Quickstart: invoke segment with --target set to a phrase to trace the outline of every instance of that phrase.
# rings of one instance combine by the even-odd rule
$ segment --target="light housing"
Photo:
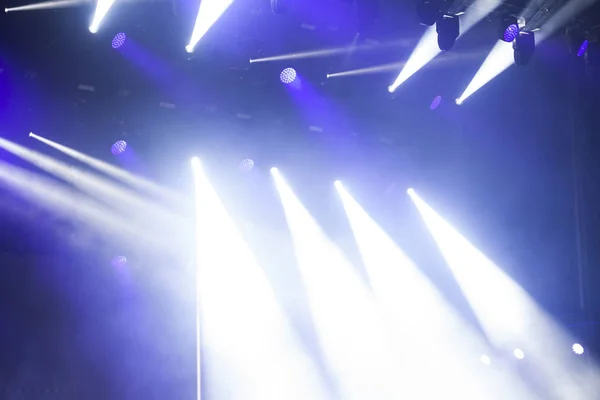
[[[456,40],[460,34],[460,25],[458,16],[447,15],[443,15],[436,23],[436,30],[438,34],[438,39],[437,39],[440,50],[445,51],[450,50],[453,46]]]
[[[535,34],[532,32],[520,32],[516,38],[513,43],[514,57],[515,64],[522,66],[527,65],[532,57],[534,53],[535,49]]]

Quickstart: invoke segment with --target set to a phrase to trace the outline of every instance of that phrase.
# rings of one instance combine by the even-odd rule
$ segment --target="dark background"
[[[288,16],[273,16],[266,0],[237,1],[201,42],[192,58],[183,51],[196,15],[194,2],[117,1],[96,36],[86,30],[94,10],[92,4],[59,10],[0,14],[0,136],[47,153],[47,147],[26,137],[30,131],[113,163],[110,145],[124,138],[139,156],[138,171],[172,189],[190,193],[190,156],[201,156],[236,218],[245,220],[242,224],[268,226],[262,235],[247,233],[260,258],[271,259],[270,274],[289,303],[302,298],[300,290],[288,281],[260,242],[286,231],[267,173],[273,164],[283,169],[296,191],[333,239],[346,244],[349,233],[331,187],[332,179],[343,179],[358,199],[465,314],[470,314],[404,190],[412,186],[460,231],[502,267],[592,350],[597,344],[599,266],[597,262],[599,226],[598,99],[598,66],[591,43],[588,62],[571,54],[569,37],[562,30],[538,47],[530,66],[510,68],[458,107],[453,101],[467,84],[495,41],[495,24],[486,19],[458,42],[451,53],[465,56],[425,67],[391,95],[385,90],[399,71],[329,79],[325,74],[407,59],[425,29],[418,24],[412,2],[380,1],[379,19],[367,36],[384,44],[401,38],[401,44],[341,56],[251,64],[248,59],[348,45],[356,33],[354,10],[346,1],[307,1]],[[163,287],[148,277],[150,271],[168,267],[185,277],[189,257],[157,257],[141,245],[136,249],[29,202],[2,186],[0,193],[0,382],[1,398],[192,398],[195,389],[193,315],[189,312],[192,287]],[[319,98],[324,112],[302,113],[278,78],[280,70],[292,65]],[[113,36],[122,30],[142,53],[134,61],[109,46]],[[568,24],[594,27],[594,8]],[[126,272],[111,267],[110,260],[119,253],[130,258]],[[240,174],[237,163],[248,156],[257,164],[251,174]],[[429,104],[437,94],[443,96],[440,107],[430,111]],[[1,160],[25,165],[0,149]],[[94,86],[95,92],[77,90],[80,84]],[[578,263],[582,271],[583,291],[579,290]],[[313,31],[301,28],[302,22],[316,27]],[[322,132],[310,131],[309,126],[322,127]]]

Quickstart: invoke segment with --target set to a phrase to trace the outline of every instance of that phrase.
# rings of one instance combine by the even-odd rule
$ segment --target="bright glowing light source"
[[[408,188],[407,191],[408,194],[412,196],[413,194],[414,196],[415,192],[413,188]]]
[[[463,100],[461,98],[457,98],[456,100],[455,98],[455,102],[457,105],[461,105],[463,102]]]
[[[394,92],[397,88],[415,73],[432,60],[441,52],[437,44],[437,34],[435,26],[429,26],[422,37],[393,84],[387,89],[391,92]]]
[[[573,352],[578,355],[582,355],[584,353],[584,349],[582,345],[578,343],[574,343],[572,347]]]
[[[289,84],[293,83],[296,79],[297,75],[296,71],[292,68],[286,68],[281,72],[280,77],[281,82],[285,84]]]
[[[569,356],[568,349],[574,342],[566,331],[562,328],[509,276],[498,266],[457,231],[417,195],[413,193],[411,197],[472,309],[488,339],[495,347],[504,349],[517,343],[524,346],[513,351],[515,358],[526,357],[522,348],[527,348],[528,364],[535,368],[544,378],[543,384],[550,390],[548,393],[566,394],[565,398],[597,398],[595,394],[600,386],[597,377],[599,373],[595,365],[584,364],[576,357]],[[585,380],[586,384],[578,383],[583,375],[593,377]],[[520,390],[527,390],[521,384]],[[533,398],[525,395],[524,399]],[[565,388],[569,388],[567,394]]]
[[[204,0],[200,2],[199,9],[189,44],[185,47],[188,53],[192,53],[197,44],[206,34],[209,30],[218,20],[229,7],[232,4],[233,0]]]
[[[457,104],[462,104],[466,99],[501,73],[514,63],[513,52],[513,44],[502,41],[498,41],[489,54],[461,96],[457,100]]]
[[[123,256],[117,256],[115,257],[114,257],[111,263],[113,267],[118,268],[124,267],[127,263],[127,258]]]
[[[117,49],[121,47],[125,42],[127,38],[125,33],[123,33],[121,32],[114,36],[114,37],[112,40],[112,47],[113,49]]]
[[[577,56],[580,57],[584,55],[588,47],[589,42],[588,41],[586,38],[581,44],[577,52]]]
[[[435,97],[431,103],[430,108],[431,110],[435,110],[440,104],[442,99],[443,98],[439,95]]]
[[[491,363],[492,361],[490,357],[484,354],[485,355],[481,355],[480,360],[484,365],[491,365]]]
[[[398,87],[436,57],[441,51],[438,45],[438,38],[436,26],[429,26],[415,48],[394,82],[388,89],[390,92],[394,92]],[[500,5],[501,2],[486,0],[475,0],[470,7],[468,12],[460,18],[460,24],[462,28],[461,36],[463,35]]]
[[[207,385],[214,389],[216,398],[271,399],[301,400],[310,399],[323,400],[321,384],[314,365],[292,330],[267,277],[204,172],[199,162],[194,161],[196,225],[196,277],[198,307],[196,307],[196,352],[197,391],[200,392],[202,379],[208,381]],[[216,372],[202,378],[200,358],[218,362],[219,366],[215,369],[210,361],[206,363],[208,370]],[[222,366],[228,371],[227,375],[216,373]],[[294,378],[302,375],[301,381]]]
[[[393,373],[389,351],[374,300],[362,279],[337,246],[327,236],[296,196],[280,174],[272,174],[281,200],[290,231],[298,267],[304,282],[315,326],[326,358],[339,383],[340,397],[347,399],[382,398],[403,398],[396,395],[394,384],[398,375]],[[387,397],[381,392],[388,390]]]
[[[123,154],[126,150],[127,148],[127,144],[124,140],[119,140],[112,145],[111,150],[112,154],[116,156]]]
[[[114,3],[115,0],[98,0],[96,6],[94,16],[91,24],[88,30],[92,33],[97,33],[100,25],[103,20],[110,9]]]
[[[513,353],[516,358],[520,360],[524,358],[525,356],[525,355],[524,351],[518,348],[514,349]]]
[[[389,349],[405,360],[396,372],[401,376],[423,367],[429,369],[432,359],[435,371],[430,371],[423,376],[412,374],[410,385],[403,384],[399,392],[392,398],[413,398],[417,390],[420,394],[418,398],[442,398],[445,394],[438,388],[425,388],[430,380],[447,379],[464,391],[478,390],[462,378],[458,372],[464,373],[472,364],[472,349],[480,343],[478,334],[474,334],[450,308],[435,287],[385,231],[374,221],[345,188],[337,188],[371,287],[386,320],[386,326],[395,343]],[[440,331],[457,333],[454,335],[446,335],[442,338],[434,333]],[[467,398],[480,398],[473,393]],[[417,311],[412,304],[420,304]]]
[[[272,167],[270,170],[271,173],[274,174],[274,175],[279,173],[279,171],[277,167]]]
[[[517,24],[510,24],[506,29],[504,32],[503,37],[505,42],[510,42],[514,41],[519,34],[519,28]]]
[[[339,189],[343,187],[343,186],[340,180],[337,180],[334,182],[334,186]]]
[[[239,169],[243,172],[250,172],[254,167],[254,161],[251,159],[243,159],[239,164]]]

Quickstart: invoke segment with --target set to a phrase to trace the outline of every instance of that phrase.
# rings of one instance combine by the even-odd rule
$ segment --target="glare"
[[[186,50],[189,54],[193,52],[198,42],[203,38],[213,25],[214,25],[233,2],[233,0],[204,0],[200,2],[199,9],[191,37],[189,43],[186,47]]]
[[[148,238],[150,245],[160,245],[159,241],[152,241],[148,236],[148,232],[125,220],[119,215],[109,208],[101,205],[84,194],[79,194],[75,192],[68,186],[58,181],[16,166],[0,161],[0,180],[3,186],[7,187],[20,196],[44,209],[51,210],[66,218],[93,229],[119,238],[129,245],[132,238],[137,244],[146,242]],[[0,138],[0,147],[8,150],[4,141]]]
[[[411,195],[415,193],[414,189],[412,188],[408,188],[407,191],[408,194]]]
[[[554,394],[559,398],[595,398],[594,394],[600,387],[598,380],[599,373],[595,365],[580,362],[577,358],[571,357],[564,350],[573,344],[568,332],[549,316],[513,279],[458,232],[415,193],[411,197],[476,316],[482,328],[492,344],[501,349],[516,343],[522,343],[527,352],[529,361],[544,377],[548,392]],[[520,347],[512,353],[518,358],[525,357],[525,353]]]
[[[524,359],[525,355],[524,351],[518,348],[514,349],[513,353],[516,358],[520,360],[523,359]]]
[[[4,10],[5,12],[26,11],[40,10],[65,8],[80,5],[88,2],[85,0],[52,0],[46,1],[38,2],[21,6],[6,8]]]
[[[137,228],[141,229],[144,233],[141,237],[150,239],[156,242],[162,243],[161,246],[177,246],[177,234],[185,224],[185,220],[134,191],[124,187],[109,179],[92,171],[86,170],[53,158],[4,139],[0,137],[0,147],[78,189],[83,192],[93,196],[120,212],[127,213],[127,221]]]
[[[458,105],[462,104],[465,100],[505,70],[514,63],[513,50],[512,43],[509,43],[499,40],[495,45],[476,73],[467,87],[461,95],[456,101]]]
[[[275,170],[273,176],[284,210],[290,231],[297,263],[308,296],[308,300],[314,323],[324,353],[335,379],[339,383],[341,399],[360,400],[368,398],[391,398],[383,393],[394,394],[398,384],[391,363],[391,356],[387,348],[383,327],[375,306],[374,300],[354,267],[335,244],[327,237],[315,220],[302,204],[280,174]]]
[[[313,363],[300,344],[299,339],[293,331],[263,270],[205,174],[200,160],[195,157],[192,162],[195,180],[196,232],[196,259],[198,304],[197,311],[197,342],[201,341],[202,353],[197,353],[197,382],[200,382],[200,367],[207,369],[206,377],[207,383],[216,398],[231,398],[256,400],[269,399],[290,399],[294,400],[323,399],[323,391]]]
[[[91,24],[89,28],[89,31],[94,34],[98,32],[99,27],[102,22],[115,1],[116,0],[97,0],[96,7],[93,19]]]
[[[274,174],[279,174],[279,171],[277,167],[272,167],[270,170],[271,173]]]
[[[573,352],[578,355],[582,355],[584,353],[584,349],[582,345],[578,343],[574,343],[572,347]]]
[[[435,26],[432,26],[427,28],[424,34],[406,63],[400,72],[393,84],[389,86],[388,91],[393,92],[403,83],[429,62],[435,58],[441,51],[438,46],[437,41],[437,34]]]
[[[462,393],[467,398],[480,398],[485,391],[480,382],[472,377],[471,372],[473,347],[486,347],[479,333],[470,329],[469,325],[454,312],[437,289],[404,252],[367,213],[345,188],[339,185],[337,189],[343,205],[371,286],[384,315],[390,335],[394,339],[389,351],[397,358],[403,360],[397,371],[400,376],[411,376],[411,381],[403,384],[399,391],[400,398],[414,398],[419,391],[422,398],[433,398],[452,397],[449,393]],[[432,359],[436,360],[436,371],[428,371]],[[439,386],[427,386],[431,380],[445,383]]]
[[[169,199],[175,202],[182,202],[182,198],[170,190],[165,189],[153,182],[143,177],[138,176],[122,168],[117,167],[111,164],[90,156],[71,148],[30,132],[29,137],[33,138],[93,168],[134,187],[157,195],[164,199]]]
[[[483,364],[488,366],[491,365],[492,360],[491,359],[489,356],[485,355],[481,355],[480,360]]]

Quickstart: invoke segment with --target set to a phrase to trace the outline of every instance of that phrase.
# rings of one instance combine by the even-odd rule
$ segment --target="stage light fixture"
[[[516,39],[519,34],[519,23],[517,18],[511,15],[503,15],[499,22],[497,33],[498,35],[498,39],[507,42],[512,42]]]
[[[239,166],[238,166],[240,170],[241,171],[245,173],[249,172],[253,169],[255,164],[253,160],[251,159],[243,159],[239,164]]]
[[[483,364],[487,366],[491,365],[492,360],[491,359],[490,357],[484,354],[485,355],[481,355],[480,360]]]
[[[586,53],[589,43],[590,42],[586,39],[584,39],[579,46],[576,53],[577,57],[582,57]]]
[[[127,144],[124,140],[119,140],[112,145],[111,150],[112,154],[116,156],[123,154],[126,150],[127,148]]]
[[[532,57],[535,50],[535,34],[532,32],[520,32],[519,34],[513,42],[514,58],[515,64],[522,66],[527,65]]]
[[[112,47],[113,49],[117,49],[124,45],[127,39],[126,34],[121,32],[121,33],[116,34],[112,40]]]
[[[113,258],[111,263],[113,267],[117,268],[121,268],[125,266],[127,263],[127,258],[123,256],[117,256]]]
[[[282,83],[286,84],[290,84],[294,82],[296,80],[297,76],[297,72],[292,68],[286,68],[281,72],[280,77],[280,79]]]
[[[440,50],[445,51],[450,50],[453,46],[460,33],[460,29],[459,18],[455,16],[449,15],[443,15],[436,23],[436,29],[438,36],[438,45]]]
[[[578,343],[574,343],[572,347],[573,352],[578,355],[582,355],[584,353],[584,349],[582,345]]]

